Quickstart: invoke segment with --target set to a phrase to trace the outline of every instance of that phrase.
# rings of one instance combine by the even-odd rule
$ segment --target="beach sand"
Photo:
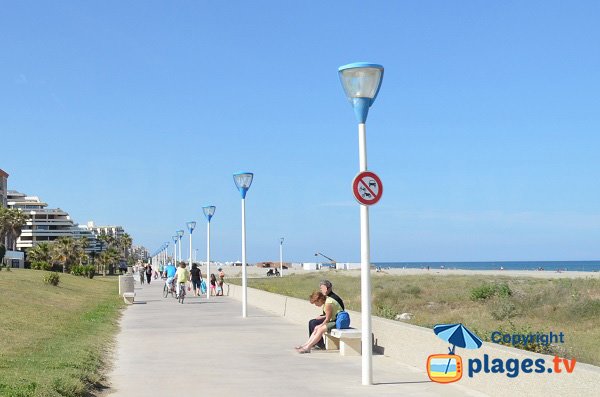
[[[494,276],[517,277],[529,277],[550,279],[563,278],[600,278],[600,272],[566,271],[559,272],[555,271],[517,270],[472,270],[450,269],[432,269],[428,270],[424,269],[406,268],[393,268],[389,269],[382,269],[379,273],[372,269],[371,274],[375,277],[389,275],[424,275],[445,276],[449,275],[460,276],[470,276],[477,275]],[[290,269],[284,269],[284,275],[295,274],[304,274],[317,273],[326,278],[327,273],[344,274],[360,277],[360,270],[332,270],[328,269],[314,270],[305,270],[301,268],[292,268]],[[247,273],[248,277],[266,277],[267,268],[262,268],[251,265],[247,267]],[[241,277],[241,266],[226,266],[219,266],[222,267],[226,277]],[[211,273],[217,273],[218,266],[211,264]],[[201,266],[202,275],[206,275],[206,266]]]

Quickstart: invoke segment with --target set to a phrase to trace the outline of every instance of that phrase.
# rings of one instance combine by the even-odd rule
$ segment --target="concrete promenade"
[[[241,318],[241,303],[228,297],[213,297],[209,300],[188,295],[183,306],[174,299],[161,297],[162,280],[153,280],[152,284],[140,286],[136,281],[136,303],[126,309],[123,316],[112,368],[108,375],[109,388],[107,395],[117,397],[194,395],[241,396],[300,396],[315,395],[368,396],[485,396],[458,384],[442,385],[430,381],[424,369],[411,367],[384,356],[373,356],[375,386],[361,386],[361,357],[342,357],[336,352],[315,351],[301,355],[294,351],[293,346],[305,342],[308,329],[268,312],[249,306],[247,319]]]

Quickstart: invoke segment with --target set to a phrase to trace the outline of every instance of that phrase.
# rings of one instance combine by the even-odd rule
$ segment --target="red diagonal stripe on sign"
[[[370,193],[372,195],[373,199],[375,199],[377,195],[375,194],[373,190],[371,190],[369,186],[365,183],[364,179],[360,179],[362,180],[360,181],[363,185]]]

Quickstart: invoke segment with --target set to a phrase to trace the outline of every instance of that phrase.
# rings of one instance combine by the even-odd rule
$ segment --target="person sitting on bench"
[[[320,291],[315,291],[310,298],[310,302],[320,307],[324,307],[324,317],[319,325],[315,326],[315,327],[307,342],[300,346],[296,346],[296,350],[300,353],[310,353],[311,349],[320,342],[323,343],[323,335],[336,327],[336,323],[337,315],[343,310],[340,304],[330,296],[326,296]]]
[[[342,310],[345,310],[344,302],[339,296],[332,291],[332,283],[328,280],[322,280],[319,287],[322,294],[326,296],[331,298],[338,303]],[[309,338],[313,333],[315,328],[319,325],[323,323],[325,319],[325,311],[323,311],[322,315],[310,320],[308,324]],[[323,339],[321,338],[315,346],[318,349],[325,349],[325,344]]]

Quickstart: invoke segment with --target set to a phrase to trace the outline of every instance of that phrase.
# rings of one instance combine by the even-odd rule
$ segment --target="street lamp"
[[[216,208],[215,206],[206,206],[202,208],[204,214],[207,219],[207,268],[206,277],[210,282],[210,225],[211,219],[215,212]],[[210,285],[207,285],[206,291],[206,295],[207,299],[210,299]]]
[[[169,242],[164,242],[163,246],[162,253],[163,264],[166,266],[168,262],[168,248]]]
[[[186,223],[186,225],[189,231],[190,236],[189,237],[189,264],[190,270],[191,272],[192,264],[192,235],[193,231],[196,226],[196,222],[194,221],[190,221]]]
[[[174,243],[173,250],[173,256],[174,264],[177,268],[177,245],[178,237],[179,236],[175,235],[171,237]]]
[[[280,277],[283,277],[283,247],[284,237],[281,237],[280,240]]]
[[[242,226],[242,287],[243,291],[242,298],[242,316],[247,318],[247,286],[246,263],[246,241],[245,218],[245,196],[253,181],[253,173],[245,172],[233,174],[234,182],[241,195]]]
[[[383,66],[369,63],[353,63],[342,66],[338,69],[339,77],[347,97],[353,106],[356,119],[358,123],[359,141],[359,160],[360,172],[367,171],[366,134],[366,121],[369,109],[374,102],[380,89],[384,71]],[[370,253],[369,230],[369,215],[368,206],[361,204],[360,210],[361,244],[361,311],[363,332],[362,337],[362,385],[369,385],[373,384],[372,361],[372,347],[371,298]]]
[[[175,232],[178,237],[178,258],[181,263],[182,260],[181,245],[181,241],[182,237],[184,234],[184,230],[179,230]]]

